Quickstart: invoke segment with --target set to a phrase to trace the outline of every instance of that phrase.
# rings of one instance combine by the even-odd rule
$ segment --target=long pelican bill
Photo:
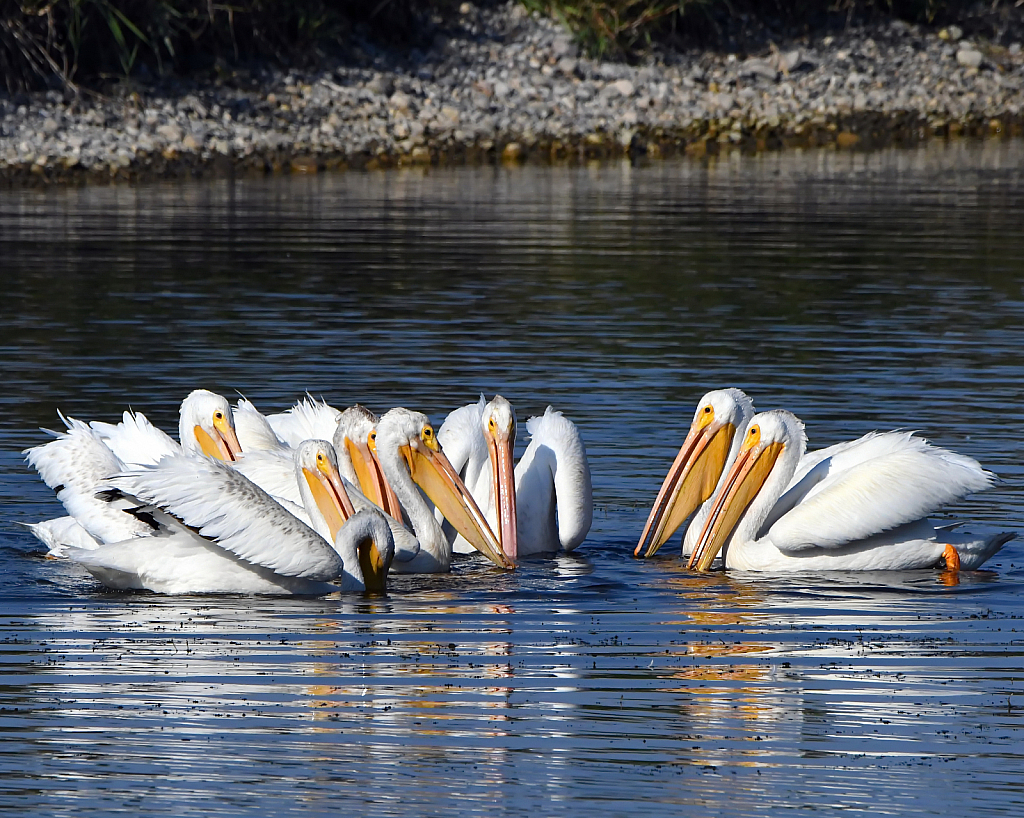
[[[715,558],[726,542],[745,511],[764,484],[784,447],[784,443],[776,442],[765,445],[761,443],[757,426],[750,428],[749,435],[726,479],[723,490],[715,503],[689,561],[687,567],[694,567],[699,572],[707,572]]]
[[[357,545],[357,553],[364,580],[365,591],[372,593],[386,593],[386,581],[390,565],[390,560],[385,560],[373,538],[366,538]]]
[[[304,467],[302,471],[317,506],[326,520],[333,542],[342,526],[354,513],[354,508],[338,472],[329,462],[318,463],[316,472]]]
[[[453,467],[436,442],[436,438],[432,436],[429,444],[421,438],[414,438],[400,449],[413,479],[423,490],[443,515],[469,543],[500,567],[514,570],[515,564],[503,553],[502,548],[478,506]]]
[[[724,468],[736,429],[732,423],[706,422],[702,414],[692,425],[663,483],[634,553],[636,557],[647,558],[653,556],[697,508],[711,496]]]
[[[389,515],[398,520],[402,519],[401,505],[391,486],[385,477],[369,441],[374,433],[372,431],[367,441],[359,443],[345,436],[344,442],[355,471],[360,488],[366,497]]]
[[[222,420],[214,419],[212,435],[197,424],[194,428],[194,433],[197,441],[203,453],[216,459],[228,462],[234,461],[242,451],[233,427]]]
[[[517,510],[512,449],[514,438],[512,434],[494,428],[487,436],[488,449],[493,473],[493,495],[495,500],[501,548],[508,557],[514,560],[518,556]]]

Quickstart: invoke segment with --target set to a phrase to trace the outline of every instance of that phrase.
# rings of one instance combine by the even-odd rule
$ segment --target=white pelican
[[[336,591],[372,590],[383,591],[394,545],[381,513],[367,510],[354,515],[339,474],[332,444],[312,439],[301,444],[295,454],[295,477],[315,530],[305,525],[236,470],[216,460],[178,455],[162,459],[157,465],[121,475],[107,482],[136,506],[132,514],[154,529],[149,537],[105,545],[93,550],[69,549],[69,556],[111,589],[147,589],[161,593],[320,594]]]
[[[895,570],[936,567],[944,561],[948,569],[976,569],[1014,535],[975,536],[925,519],[937,508],[990,485],[994,477],[972,459],[933,446],[907,432],[876,433],[805,456],[806,440],[803,424],[791,413],[777,409],[753,416],[739,452],[708,515],[689,563],[706,572],[719,551],[723,551],[726,568],[771,571],[838,570]]]
[[[150,465],[164,457],[182,452],[205,455],[224,460],[234,460],[241,450],[235,433],[230,406],[224,398],[206,390],[195,390],[183,400],[179,414],[180,445],[151,424],[143,414],[125,411],[122,422],[115,425],[97,421],[87,424],[58,414],[68,430],[64,433],[51,432],[57,439],[25,451],[28,461],[40,474],[45,483],[54,490],[70,516],[28,525],[29,530],[49,548],[48,556],[61,557],[65,546],[91,547],[140,535],[135,525],[114,502],[105,502],[103,481],[129,466]]]
[[[449,571],[453,549],[420,490],[424,492],[441,512],[470,543],[499,566],[512,569],[515,565],[505,554],[474,499],[443,452],[425,415],[402,408],[394,408],[380,418],[370,443],[385,477],[400,505],[400,509],[384,508],[388,513],[397,518],[405,514],[419,543],[419,552],[413,560],[402,563],[397,558],[392,568],[397,572],[414,573]]]
[[[688,433],[660,489],[634,553],[638,557],[652,557],[688,518],[693,517],[684,535],[682,553],[689,555],[710,511],[710,500],[724,480],[726,469],[735,460],[750,420],[754,415],[753,401],[743,392],[735,387],[707,392],[699,401]]]
[[[363,406],[357,404],[344,410],[339,418],[334,438],[334,444],[338,452],[339,466],[343,476],[353,484],[358,485],[366,499],[380,508],[400,509],[400,503],[384,476],[375,453],[370,448],[371,441],[375,436],[378,417]]]
[[[575,425],[549,406],[543,415],[529,419],[526,424],[531,440],[522,458],[513,471],[512,458],[516,429],[515,415],[510,403],[499,395],[488,403],[482,395],[480,401],[455,410],[448,416],[439,434],[441,445],[448,452],[453,466],[462,474],[490,523],[499,534],[503,550],[513,559],[534,554],[571,551],[585,539],[592,522],[593,506],[591,477],[584,444]]]

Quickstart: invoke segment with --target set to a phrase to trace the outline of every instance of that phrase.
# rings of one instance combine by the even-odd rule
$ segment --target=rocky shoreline
[[[1000,46],[965,39],[954,25],[936,32],[898,21],[802,38],[754,56],[706,52],[673,53],[639,66],[583,58],[563,28],[512,3],[483,10],[466,1],[446,34],[437,36],[428,52],[408,54],[368,53],[362,66],[339,65],[306,72],[266,67],[251,71],[225,71],[211,83],[129,89],[117,98],[82,96],[70,100],[61,92],[0,99],[0,181],[16,185],[144,179],[472,162],[563,161],[620,156],[706,155],[733,150],[753,152],[795,146],[873,147],[960,135],[1011,136],[1024,134],[1024,57],[1021,42]]]

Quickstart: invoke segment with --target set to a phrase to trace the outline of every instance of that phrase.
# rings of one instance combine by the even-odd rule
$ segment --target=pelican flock
[[[339,591],[384,592],[389,573],[445,573],[460,554],[482,556],[498,570],[513,570],[525,557],[570,552],[586,541],[593,519],[593,488],[586,448],[576,424],[551,407],[525,423],[529,441],[516,464],[517,418],[511,403],[499,395],[454,409],[436,432],[426,415],[400,407],[379,416],[359,405],[340,410],[308,395],[287,410],[266,416],[245,397],[234,405],[208,390],[195,390],[181,403],[178,442],[157,428],[141,412],[125,411],[120,422],[83,421],[58,414],[66,429],[24,454],[65,508],[66,516],[28,525],[53,558],[76,562],[107,588],[165,593],[321,594]],[[647,517],[633,555],[650,559],[682,528],[681,558],[698,573],[714,569],[780,572],[842,570],[977,569],[1015,535],[1007,532],[979,532],[931,519],[941,508],[990,486],[996,478],[973,459],[932,445],[914,433],[882,432],[808,453],[804,423],[784,409],[755,414],[753,401],[740,389],[726,388],[704,394]]]

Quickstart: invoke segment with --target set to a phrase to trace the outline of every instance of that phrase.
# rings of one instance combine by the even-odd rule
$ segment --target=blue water
[[[1020,815],[1024,808],[1024,544],[1018,541],[952,588],[934,571],[785,577],[686,573],[669,544],[650,562],[631,558],[648,509],[704,390],[740,385],[762,409],[785,406],[805,420],[813,448],[879,429],[908,428],[979,460],[1002,480],[945,515],[1023,531],[1021,402],[1024,391],[1024,145],[1018,142],[965,143],[871,154],[812,152],[640,166],[423,170],[147,186],[0,192],[0,376],[0,811],[46,816],[133,811],[148,815],[335,814],[708,814]],[[447,576],[394,578],[388,598],[255,599],[107,594],[80,568],[48,559],[19,524],[59,515],[62,509],[19,454],[57,424],[56,409],[84,419],[115,419],[129,404],[172,431],[181,398],[196,386],[247,396],[266,412],[283,410],[308,390],[336,404],[420,408],[438,424],[452,408],[498,391],[514,402],[520,422],[552,403],[580,425],[594,474],[596,513],[590,537],[572,556],[526,562],[512,575],[466,558]]]

